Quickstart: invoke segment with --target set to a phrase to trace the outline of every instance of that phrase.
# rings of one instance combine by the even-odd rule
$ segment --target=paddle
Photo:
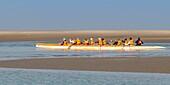
[[[76,43],[71,44],[68,48],[69,49],[74,45],[76,45]]]
[[[131,47],[132,46],[128,45],[129,49],[131,49]],[[125,45],[123,45],[122,50],[124,49]]]
[[[101,44],[100,46],[100,51],[101,49]]]
[[[123,44],[122,51],[124,49],[124,45]]]
[[[74,40],[69,39],[71,44],[68,48],[69,50],[71,47],[72,46],[76,43],[73,42]]]
[[[73,44],[71,44],[68,48],[68,49],[72,48],[70,47],[73,46]]]

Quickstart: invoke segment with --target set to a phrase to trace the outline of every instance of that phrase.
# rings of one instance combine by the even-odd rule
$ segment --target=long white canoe
[[[71,46],[67,45],[69,46],[64,46],[56,44],[47,44],[37,43],[36,46],[38,48],[46,48],[51,49],[66,50],[68,49],[73,50],[154,50],[163,49],[166,47],[160,46],[129,46],[131,47],[127,46],[123,47],[124,46],[83,46],[73,45]]]

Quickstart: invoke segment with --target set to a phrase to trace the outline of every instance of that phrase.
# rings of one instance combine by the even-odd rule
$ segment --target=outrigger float
[[[160,46],[123,46],[125,47],[121,46],[105,46],[91,45],[86,46],[84,45],[68,45],[64,46],[59,44],[54,44],[40,43],[36,43],[36,47],[39,48],[55,49],[62,50],[156,50],[163,49],[166,47]]]

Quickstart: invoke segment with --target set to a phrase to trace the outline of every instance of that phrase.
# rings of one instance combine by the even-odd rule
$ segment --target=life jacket
[[[102,45],[103,44],[101,39],[100,41],[99,39],[98,45]]]
[[[103,40],[103,44],[106,45],[107,45],[107,44],[106,40]]]
[[[84,45],[88,45],[88,40],[84,40]]]
[[[117,45],[118,46],[122,45],[121,44],[121,40],[116,41],[118,42]]]
[[[130,40],[129,43],[129,45],[133,45],[133,40]]]
[[[74,39],[72,43],[72,44],[76,44],[77,42],[78,41]]]
[[[127,44],[128,44],[128,41],[126,39],[124,43]]]
[[[137,43],[139,45],[141,45],[142,43],[139,39]]]
[[[67,46],[65,45],[67,45],[67,41],[65,40],[64,40],[61,45]]]
[[[94,45],[94,40],[90,40],[90,45]]]
[[[77,45],[80,45],[81,43],[81,41],[79,40],[77,40]]]

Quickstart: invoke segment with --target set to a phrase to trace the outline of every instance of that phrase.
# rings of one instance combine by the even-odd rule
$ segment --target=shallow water
[[[0,68],[0,85],[169,85],[170,83],[170,74],[149,73],[138,73],[118,72],[105,72],[85,71],[74,71],[54,70],[41,70],[21,69],[14,69]],[[163,50],[159,50],[145,51],[146,50],[138,51],[84,51],[64,50],[57,50],[41,49],[37,49],[35,46],[36,42],[0,42],[0,60],[6,60],[36,58],[60,58],[67,57],[65,58],[80,57],[150,57],[159,56],[163,57],[166,56],[170,56],[170,44],[168,43],[147,43],[144,45],[151,46],[164,46],[167,48]]]
[[[0,84],[3,85],[169,85],[170,83],[170,74],[164,74],[146,73],[130,73],[126,72],[122,73],[123,72],[104,72],[86,71],[73,71],[55,70],[41,70],[15,69],[8,69],[0,68]]]
[[[165,46],[166,48],[167,49],[159,50],[155,50],[149,51],[145,50],[139,51],[125,51],[121,50],[117,51],[86,51],[68,50],[58,50],[40,49],[35,47],[36,43],[37,42],[0,42],[0,60],[4,60],[19,59],[36,58],[53,58],[74,57],[145,57],[162,56],[170,56],[170,43],[147,43],[144,45],[149,46]]]

